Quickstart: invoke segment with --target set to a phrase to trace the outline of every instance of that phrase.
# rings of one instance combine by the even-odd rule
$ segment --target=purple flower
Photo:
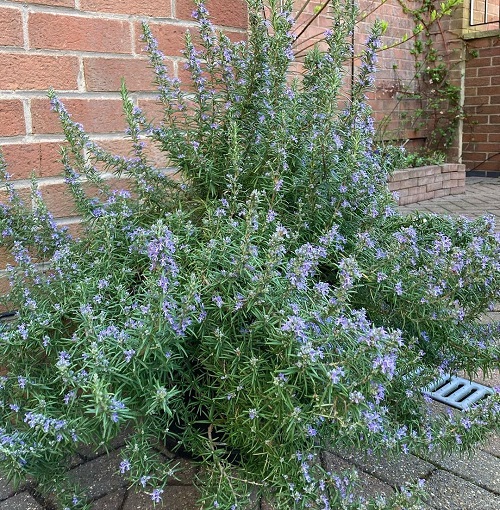
[[[342,367],[337,367],[329,372],[328,374],[332,383],[333,384],[337,384],[340,380],[341,377],[345,375],[345,373]]]
[[[158,489],[154,489],[150,495],[153,502],[158,503],[162,500],[161,495],[164,491],[163,489],[156,488]]]
[[[120,473],[123,474],[131,469],[131,465],[128,459],[124,459],[120,464],[119,469],[120,469]]]
[[[395,293],[399,296],[401,296],[403,294],[402,283],[401,281],[398,281],[395,286],[394,289]]]
[[[308,425],[306,429],[306,432],[308,436],[313,437],[317,435],[317,430],[310,425]]]
[[[220,308],[222,307],[224,303],[221,297],[222,296],[217,295],[212,297],[212,301],[215,303],[218,308]]]

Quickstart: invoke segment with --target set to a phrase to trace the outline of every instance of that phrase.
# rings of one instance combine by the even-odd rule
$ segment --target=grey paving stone
[[[493,434],[484,445],[481,446],[481,450],[482,450],[488,453],[497,457],[498,458],[500,458],[500,435],[498,434]]]
[[[167,510],[198,510],[202,508],[198,503],[199,494],[196,488],[192,486],[167,486],[164,491],[161,504],[154,505],[149,495],[142,493],[137,493],[129,491],[126,497],[125,502],[121,510],[151,510],[161,508]]]
[[[500,495],[500,459],[481,450],[477,450],[472,456],[462,456],[454,454],[443,457],[435,455],[429,457],[430,460],[441,468],[457,475],[466,480],[468,480],[485,489]]]
[[[100,498],[109,493],[119,489],[126,485],[126,481],[119,473],[119,466],[121,459],[119,451],[115,451],[107,455],[102,456],[80,465],[69,472],[71,480],[77,483],[85,492],[89,498],[94,499]]]
[[[6,477],[1,474],[0,475],[0,500],[3,500],[11,496],[15,493],[15,490],[12,484],[8,481]]]
[[[438,470],[432,473],[426,484],[426,488],[428,496],[427,504],[438,510],[498,510],[500,507],[500,498],[496,495],[489,492],[446,471]]]
[[[401,455],[394,457],[387,454],[379,456],[369,455],[362,452],[351,452],[343,451],[338,454],[350,462],[354,463],[358,467],[364,471],[377,477],[392,486],[397,487],[417,480],[426,478],[435,468],[433,465],[411,454]]]
[[[121,489],[111,493],[101,498],[94,502],[92,506],[92,510],[121,510],[124,500],[126,493],[126,489]]]
[[[168,481],[172,485],[192,485],[195,477],[199,470],[198,466],[192,462],[186,459],[180,458],[171,460],[171,466],[177,465],[176,469],[178,470],[175,474],[176,479],[172,479]]]
[[[120,448],[125,444],[126,439],[131,432],[127,429],[122,431],[119,435],[112,439],[107,450],[102,446],[98,446],[82,445],[78,450],[78,454],[86,460],[90,460],[106,454],[110,451]]]
[[[372,475],[358,469],[357,468],[359,486],[354,492],[355,497],[362,497],[366,499],[374,498],[378,496],[389,496],[395,492],[392,487],[386,483]],[[344,471],[353,469],[353,464],[338,456],[328,452],[323,455],[324,468],[334,473],[340,473]]]
[[[32,496],[27,492],[21,492],[0,503],[0,510],[42,510],[42,508]]]

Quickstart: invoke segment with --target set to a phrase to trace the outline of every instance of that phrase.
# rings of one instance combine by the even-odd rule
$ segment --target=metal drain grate
[[[480,400],[495,392],[489,387],[455,376],[448,376],[430,385],[424,392],[435,400],[459,409],[464,410]]]

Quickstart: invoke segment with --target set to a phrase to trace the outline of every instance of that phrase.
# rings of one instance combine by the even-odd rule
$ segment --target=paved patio
[[[343,454],[325,453],[323,462],[332,468],[357,467],[364,494],[377,493],[390,494],[395,486],[424,477],[429,497],[424,510],[500,510],[500,436],[492,436],[488,443],[480,448],[470,457],[461,458],[457,456],[420,458],[410,455],[394,459],[378,459]],[[119,451],[124,442],[117,441],[109,455],[83,450],[75,460],[69,475],[87,489],[95,510],[151,510],[153,506],[148,496],[138,495],[128,490],[118,472],[120,460]],[[437,213],[475,217],[489,212],[497,217],[497,228],[500,232],[500,179],[471,178],[467,180],[466,194],[445,197],[402,207],[403,212],[417,210]],[[167,487],[163,495],[163,508],[170,510],[197,510],[197,492],[192,483],[198,469],[185,459],[179,458],[179,462],[184,469],[177,484]],[[49,502],[43,500],[32,485],[26,484],[16,491],[0,476],[0,510],[54,510]],[[500,377],[498,372],[483,383],[490,385],[500,385]],[[500,320],[500,310],[490,314],[488,320]],[[264,504],[256,504],[256,510],[271,510]]]

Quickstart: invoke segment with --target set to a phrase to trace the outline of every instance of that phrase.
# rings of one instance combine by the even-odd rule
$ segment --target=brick
[[[166,55],[177,57],[182,57],[182,51],[185,47],[185,41],[186,27],[171,23],[154,23],[150,24],[151,32],[158,41],[159,49]],[[140,37],[142,33],[140,23],[136,24],[135,32],[138,38],[138,44],[141,44]]]
[[[7,8],[2,7],[0,10],[0,46],[12,46],[16,47],[23,46],[23,33],[21,11],[17,9]]]
[[[491,59],[492,58],[479,56],[479,57],[473,59],[467,62],[467,67],[470,69],[476,68],[487,67],[491,66]]]
[[[25,134],[25,127],[23,106],[21,101],[15,100],[0,100],[0,136],[13,136]]]
[[[488,47],[490,48],[485,48],[480,50],[478,59],[474,59],[477,60],[484,59],[486,58],[499,56],[500,52],[500,48],[496,47]]]
[[[75,90],[78,88],[77,83],[77,79],[79,68],[77,57],[65,56],[56,56],[21,54],[0,54],[0,67],[2,71],[0,74],[0,90],[45,90],[51,87],[61,90]]]
[[[132,52],[131,30],[128,22],[119,20],[92,18],[56,14],[40,13],[30,13],[28,25],[30,44],[35,49],[52,49],[120,53],[128,53]]]
[[[24,204],[29,207],[31,203],[31,195],[29,186],[28,185],[25,187],[17,187],[16,191],[19,197]],[[9,196],[6,190],[0,189],[0,204],[9,204]]]
[[[486,136],[488,136],[488,142],[500,142],[500,133],[490,133]]]
[[[7,165],[7,169],[14,179],[25,179],[29,178],[32,172],[38,177],[48,177],[61,175],[63,171],[59,153],[61,144],[56,142],[47,142],[43,143],[19,144],[7,144],[3,145],[2,149]]]
[[[500,85],[497,85],[493,86],[488,86],[482,87],[478,90],[478,94],[483,95],[487,95],[491,96],[500,95]]]
[[[84,58],[84,70],[87,90],[96,92],[101,91],[119,91],[121,86],[122,79],[125,79],[127,88],[131,91],[153,91],[157,89],[153,83],[153,73],[146,59],[104,58]],[[171,64],[167,63],[173,76],[173,68]]]
[[[432,176],[419,177],[418,180],[418,186],[424,186],[424,188],[427,184],[431,184],[435,182],[434,180],[434,176],[430,175]]]
[[[210,13],[213,22],[219,25],[232,27],[247,28],[248,22],[248,18],[246,4],[245,0],[233,0],[229,2],[225,0],[207,0],[206,6]],[[193,4],[192,0],[176,0],[176,18],[187,20],[192,20]]]
[[[0,270],[4,270],[7,266],[8,265],[13,265],[15,264],[15,260],[9,249],[5,248],[7,247],[2,246],[1,248],[0,246]],[[3,479],[0,474],[0,494],[2,493],[2,489]]]
[[[143,112],[148,120],[153,122],[153,123],[157,124],[163,119],[164,111],[164,107],[162,103],[158,100],[144,99],[139,98],[138,102],[138,106]]]
[[[470,96],[465,99],[465,104],[466,106],[473,105],[488,105],[489,103],[489,96],[485,95],[480,95],[482,96],[474,96],[470,97]]]
[[[92,133],[100,133],[123,132],[126,128],[126,124],[122,111],[122,104],[121,100],[78,99],[69,99],[62,97],[60,99],[64,103],[67,110],[72,116],[73,120],[82,124],[87,132]],[[48,100],[42,99],[34,99],[31,103],[32,125],[34,134],[42,134],[63,133],[57,115],[50,111],[50,104]]]
[[[14,2],[26,4],[38,4],[54,6],[63,7],[74,7],[74,0],[11,0]]]
[[[129,140],[98,140],[99,145],[113,154],[116,154],[122,156],[130,156],[132,147]],[[157,145],[153,145],[147,141],[146,142],[145,153],[149,159],[150,163],[154,165],[158,168],[167,168],[171,165],[167,158],[165,153],[160,150]]]
[[[494,66],[495,65],[491,65],[487,67],[482,67],[477,69],[477,76],[485,77],[492,76],[498,76],[499,72],[498,67]]]
[[[466,187],[467,186],[458,184],[456,187],[450,189],[450,194],[453,195],[457,195],[462,194],[466,192]]]
[[[433,192],[437,190],[442,189],[442,181],[438,181],[436,182],[427,184],[426,187],[426,191],[429,192]]]
[[[488,137],[489,135],[484,133],[478,134],[477,134],[473,132],[471,133],[464,133],[463,136],[463,143],[478,142],[484,142],[488,141]],[[473,131],[473,126],[472,129]]]
[[[407,180],[409,177],[409,171],[405,170],[398,170],[394,172],[390,179],[395,182],[400,181]]]
[[[146,2],[139,2],[136,0],[80,0],[80,9],[86,11],[98,12],[119,13],[135,15],[141,15],[159,17],[171,17],[171,0],[149,0]]]
[[[465,86],[468,87],[477,87],[488,86],[493,83],[491,83],[492,77],[490,76],[481,76],[477,77],[466,77],[465,82]]]
[[[487,102],[478,107],[478,111],[480,111],[482,115],[483,114],[497,114],[499,111],[499,106],[497,105],[489,105]],[[472,129],[474,129],[474,126],[472,126]],[[473,119],[474,118],[470,119],[473,120]]]
[[[68,190],[68,186],[64,183],[58,184],[47,184],[39,187],[46,205],[55,218],[78,216],[72,196]]]
[[[450,195],[449,194],[449,189],[441,189],[434,191],[434,198],[439,198]]]
[[[488,119],[489,124],[500,124],[500,114],[498,115],[490,115]],[[500,112],[500,109],[499,110]]]

